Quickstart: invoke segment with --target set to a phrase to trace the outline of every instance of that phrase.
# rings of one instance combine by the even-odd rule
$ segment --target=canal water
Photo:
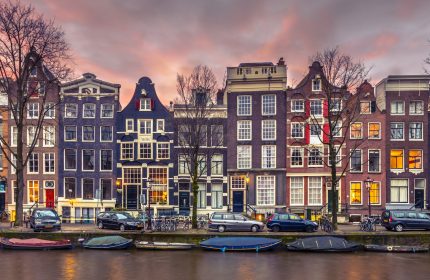
[[[95,251],[79,249],[67,251],[16,251],[0,250],[0,280],[14,279],[21,280],[30,279],[34,280],[43,279],[150,279],[161,280],[165,279],[186,280],[201,279],[207,280],[214,279],[241,279],[245,280],[258,279],[319,279],[364,279],[369,280],[378,279],[430,279],[430,254],[400,254],[368,253],[362,252],[356,253],[322,254],[287,252],[280,249],[274,252],[254,253],[225,253],[197,250],[189,251],[167,252],[129,250],[125,251]]]

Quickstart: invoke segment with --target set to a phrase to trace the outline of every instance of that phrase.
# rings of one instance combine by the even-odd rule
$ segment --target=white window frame
[[[409,103],[409,115],[424,115],[424,101],[420,100],[411,100]],[[411,113],[411,104],[414,103],[421,103],[421,110],[423,110],[419,113]]]
[[[113,126],[106,125],[102,125],[101,127],[100,125],[100,142],[113,142],[114,133],[113,130]],[[111,131],[111,139],[109,140],[103,140],[102,137],[102,128],[104,127],[110,127]]]
[[[375,149],[371,148],[373,149],[368,149],[368,173],[379,173],[383,172],[381,171],[382,161],[381,163],[382,159],[381,150],[379,149]],[[379,160],[378,171],[371,171],[370,168],[370,154],[371,150],[372,152],[374,151],[378,151],[379,155]]]
[[[363,139],[363,123],[361,122],[353,122],[352,124],[351,122],[350,133],[350,139],[352,140],[356,140]],[[360,130],[360,137],[353,137],[352,135],[352,131],[353,133],[352,126],[355,124],[359,124],[361,125]]]
[[[78,150],[73,148],[67,148],[63,150],[63,161],[64,171],[77,171],[78,165]],[[74,150],[75,152],[75,168],[73,169],[67,169],[66,166],[66,159],[67,159],[65,155],[65,151],[68,150]]]
[[[55,174],[55,157],[55,153],[43,153],[43,174]],[[46,156],[48,155],[53,155],[53,159],[49,158],[49,160],[53,160],[53,169],[54,171],[50,172],[46,172],[45,168],[47,167],[46,164]]]
[[[304,183],[304,177],[300,176],[291,176],[293,177],[289,177],[290,191],[290,205],[293,206],[304,206],[304,192],[305,194],[304,188],[305,190]],[[300,190],[301,189],[301,201],[302,202],[298,203],[293,202],[293,190]],[[296,179],[301,179],[301,187],[293,186],[293,178]],[[294,182],[295,185],[298,182]]]
[[[156,122],[156,128],[157,132],[164,132],[165,130],[165,120],[163,119],[157,119]]]
[[[54,147],[55,145],[56,139],[55,127],[53,126],[44,126],[42,127],[43,131],[43,139],[42,144],[43,142],[43,147]],[[52,128],[52,132],[48,132],[48,130],[51,130]],[[48,137],[46,136],[51,135]]]
[[[275,116],[277,114],[276,101],[276,95],[274,94],[266,94],[261,96],[261,111],[263,116]],[[273,113],[269,113],[265,112],[265,104],[266,106],[266,110],[270,104],[269,105],[265,103],[265,97],[270,97],[274,97],[274,101],[273,105],[274,111]]]
[[[252,146],[250,145],[237,145],[237,169],[251,169],[252,167]],[[239,149],[247,149],[247,152],[249,152],[249,156],[248,155],[245,159],[244,157],[240,157],[239,153]],[[247,165],[245,166],[241,166],[239,163],[241,159],[244,160],[244,159],[246,160],[249,158],[249,161]]]
[[[157,150],[156,154],[157,158],[157,160],[166,160],[170,159],[170,143],[168,142],[158,142],[156,146]],[[159,152],[163,150],[166,151],[167,149],[167,157],[160,157]],[[167,148],[163,147],[164,148],[160,147],[163,145],[167,145]]]
[[[99,154],[99,168],[100,172],[107,172],[112,171],[114,167],[113,168],[114,162],[114,157],[113,150],[111,149],[100,149]],[[102,169],[102,151],[110,151],[111,153],[111,169],[107,170],[109,169]]]
[[[40,108],[38,101],[33,103],[28,103],[27,106],[27,119],[38,119],[40,114],[39,108]]]
[[[96,104],[92,103],[84,103],[83,105],[83,109],[82,118],[87,119],[94,119],[96,117],[97,113]],[[85,108],[88,106],[93,106],[94,108],[94,116],[85,116],[86,112],[89,111],[89,108]]]
[[[275,141],[277,137],[277,123],[275,119],[270,119],[268,120],[262,120],[261,127],[261,139],[264,141]],[[270,124],[274,124],[273,130],[271,133],[267,125]],[[267,137],[268,135],[266,134],[270,134],[273,133],[273,137]],[[268,126],[270,127],[271,130],[272,128],[272,126]],[[268,133],[265,133],[265,129],[266,131]]]
[[[390,107],[390,115],[405,115],[405,102],[401,100],[393,100],[392,102],[391,100]],[[399,113],[393,113],[393,103],[402,103],[403,105],[403,112]]]
[[[74,103],[66,103],[64,108],[65,111],[64,118],[77,118],[79,113],[78,112],[78,104]],[[72,111],[69,110],[73,109],[75,113],[75,116],[68,116]]]
[[[151,111],[151,99],[149,98],[141,98],[140,101],[139,111]]]
[[[301,122],[292,122],[291,125],[290,134],[291,132],[291,137],[295,139],[303,139],[305,136],[305,124]],[[299,137],[294,136],[294,126],[296,125],[300,126],[301,130],[301,135],[303,136]]]
[[[303,99],[292,99],[291,102],[291,112],[305,112],[305,100]],[[295,104],[295,102],[299,102],[300,100],[302,104],[302,109],[297,110]]]
[[[127,132],[134,132],[134,119],[126,119],[125,130]],[[132,127],[131,131],[129,128],[129,124],[131,124],[131,129]]]
[[[250,120],[238,120],[237,123],[237,140],[240,141],[248,141],[252,140],[252,121]],[[249,130],[249,138],[242,138],[243,134],[248,134],[244,131],[246,131]],[[247,127],[243,128],[242,125],[246,125],[249,124],[249,127]]]
[[[77,131],[78,133],[77,126],[75,125],[65,125],[64,128],[64,142],[76,142],[77,140]],[[66,136],[67,136],[66,129],[66,127],[74,127],[75,129],[75,138],[71,140],[68,140]]]
[[[323,197],[323,189],[322,187],[323,181],[321,177],[308,177],[308,205],[311,206],[317,206],[322,205]],[[318,189],[320,193],[319,194],[320,198],[319,202],[317,202],[311,203],[311,198],[310,200],[311,193],[311,189],[315,190],[317,190]],[[311,179],[313,179],[314,178],[318,178],[320,179],[320,183],[318,187],[313,187],[311,188]]]
[[[17,145],[17,137],[18,133],[17,128],[16,126],[10,126],[10,132],[11,136],[10,134],[11,140],[11,147],[16,147]]]
[[[309,114],[315,117],[322,117],[324,114],[324,101],[321,99],[310,99],[309,102]],[[313,108],[312,103],[315,102],[320,102],[321,106],[321,114],[313,114],[312,111],[312,106]]]
[[[424,140],[423,136],[424,138],[424,123],[422,122],[408,122],[408,139],[411,141],[422,141]],[[421,138],[411,138],[411,128],[412,124],[421,124]]]
[[[83,125],[82,128],[82,142],[95,142],[96,138],[96,133],[95,126],[87,125]],[[84,135],[84,128],[87,127],[92,127],[93,129],[93,140],[85,140],[84,137],[85,133]]]
[[[39,145],[39,139],[33,140],[35,139],[36,135],[35,136],[36,132],[36,126],[27,126],[27,145],[29,148],[32,144],[34,140],[35,143],[35,147],[38,147]],[[34,130],[33,135],[34,133],[34,137],[30,137],[30,130]]]
[[[256,176],[256,205],[259,206],[272,206],[276,205],[276,176],[268,175],[264,175],[260,176]],[[264,199],[268,201],[268,203],[264,203],[260,200],[264,200],[262,198],[261,190],[263,192],[262,193],[267,195],[270,191],[273,194]],[[268,180],[270,179],[270,182],[266,181],[264,183],[263,179]],[[267,183],[271,183],[270,185]]]
[[[101,118],[107,119],[111,119],[114,118],[115,111],[114,108],[115,107],[114,104],[108,103],[104,103],[106,104],[101,104],[100,117]],[[103,116],[103,112],[106,111],[105,105],[106,106],[111,106],[112,111],[112,115],[110,116],[105,117]]]
[[[322,91],[322,82],[320,78],[315,78],[317,79],[312,79],[312,90],[313,92],[317,92]],[[317,84],[314,83],[317,81],[318,81],[318,87],[315,87]]]
[[[237,116],[251,116],[252,114],[252,96],[250,95],[238,95],[237,98]],[[240,107],[240,103],[241,104],[239,100],[242,98],[246,98],[244,97],[249,98],[249,113],[241,113]],[[248,104],[247,102],[246,104]],[[243,109],[242,111],[244,111]]]
[[[123,160],[133,160],[134,158],[134,142],[123,142],[121,143],[120,144],[120,159]],[[125,144],[126,145],[131,145],[131,157],[124,157],[124,152],[123,152]],[[129,147],[128,149],[130,149]]]
[[[381,122],[369,122],[367,123],[368,127],[368,139],[371,140],[380,140],[381,138],[382,131]],[[370,137],[370,125],[373,124],[378,124],[379,126],[379,136],[378,138]]]
[[[82,172],[92,172],[96,171],[96,162],[97,158],[96,157],[96,153],[95,149],[82,149],[81,152],[81,168]],[[84,165],[83,152],[87,150],[92,151],[93,151],[94,157],[94,165],[92,170],[84,169]]]
[[[363,171],[363,154],[362,149],[351,149],[350,152],[350,173],[362,173]],[[352,154],[355,152],[359,152],[360,154],[360,170],[353,170],[352,165]]]
[[[152,135],[153,131],[153,120],[151,119],[138,119],[138,134],[141,135]],[[145,125],[145,133],[141,133],[141,128],[143,122]],[[147,123],[151,124],[150,125],[149,127],[151,132],[147,133]]]
[[[277,154],[276,153],[276,145],[262,145],[261,150],[261,168],[264,169],[272,169],[276,168],[276,158]],[[269,157],[267,154],[268,148],[273,152],[273,155]],[[267,163],[267,159],[270,159],[270,165],[274,165],[272,166],[268,166]]]
[[[29,156],[27,166],[27,174],[39,174],[40,172],[40,160],[39,153],[35,152],[32,152]],[[31,162],[34,161],[34,156],[37,156],[37,171],[30,171],[31,167]]]
[[[44,109],[45,119],[55,119],[55,104],[53,103],[47,103],[44,105]]]
[[[405,139],[405,123],[403,122],[390,122],[389,125],[390,123],[389,129],[390,129],[389,133],[390,141],[404,141]],[[391,125],[394,124],[402,124],[402,136],[404,136],[400,139],[394,138],[393,140],[391,133]]]
[[[211,158],[211,176],[223,176],[223,169],[224,159],[223,154],[217,153],[215,154],[213,154]],[[217,156],[219,157],[219,159],[218,161],[214,161],[214,157]],[[214,169],[219,169],[222,171],[220,172],[214,172]],[[215,164],[216,162],[220,163],[220,165]]]
[[[363,191],[364,193],[363,186],[364,188],[363,183],[362,181],[350,181],[349,186],[349,190],[350,198],[349,202],[351,206],[362,205],[363,205]],[[354,183],[359,183],[360,185],[360,203],[353,203],[352,200],[352,184],[356,184]]]
[[[139,143],[138,144],[138,159],[145,159],[143,160],[152,159],[153,157],[153,143],[151,142],[141,142]],[[142,151],[146,148],[142,148],[141,145],[145,145],[148,144],[150,148],[149,151],[150,149],[150,157],[141,157]]]
[[[389,199],[390,203],[397,204],[405,204],[409,203],[409,195],[410,197],[409,190],[409,179],[403,178],[391,178],[389,184],[390,195]],[[395,181],[405,181],[407,182],[406,186],[394,186],[394,188],[399,188],[400,191],[400,188],[405,188],[407,197],[406,196],[406,201],[392,201],[392,187],[393,189],[392,182]],[[400,192],[399,193],[400,195]]]
[[[293,168],[299,168],[304,166],[305,157],[304,156],[304,148],[300,147],[291,147],[290,150],[290,166]],[[302,164],[300,165],[293,165],[293,151],[295,150],[300,150]]]
[[[371,114],[371,101],[360,101],[360,114],[364,114],[366,115]],[[364,112],[362,109],[362,105],[365,104],[367,103],[368,107],[368,112]]]

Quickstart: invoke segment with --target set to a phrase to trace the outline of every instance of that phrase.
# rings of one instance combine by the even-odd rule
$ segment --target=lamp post
[[[368,208],[369,214],[368,212],[369,219],[371,216],[371,186],[374,181],[374,180],[369,177],[367,177],[367,179],[365,181],[366,187],[368,191]]]
[[[150,178],[148,179],[147,180],[147,188],[148,196],[147,194],[148,205],[147,209],[148,227],[148,231],[152,231],[152,227],[151,214],[151,192],[153,180],[154,179]]]
[[[249,203],[249,185],[250,179],[248,173],[245,177],[246,189],[246,207],[245,211],[247,212]]]

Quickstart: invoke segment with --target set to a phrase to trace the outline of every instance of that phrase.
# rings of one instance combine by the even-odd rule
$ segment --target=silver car
[[[218,232],[231,231],[247,231],[256,232],[262,230],[264,227],[264,223],[254,220],[248,218],[240,214],[216,212],[211,215],[208,225],[209,230],[217,230]]]

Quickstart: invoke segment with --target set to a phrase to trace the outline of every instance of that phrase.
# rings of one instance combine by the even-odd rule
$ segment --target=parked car
[[[112,229],[120,229],[121,231],[130,230],[143,230],[144,226],[143,222],[133,217],[127,212],[116,212],[113,211],[109,212],[101,212],[97,217],[96,222],[99,229],[107,228]]]
[[[30,226],[34,231],[35,232],[46,230],[61,230],[61,221],[60,217],[54,209],[48,208],[37,208],[32,211],[32,212],[29,220]]]
[[[208,230],[217,230],[218,232],[231,231],[249,231],[256,232],[262,230],[264,227],[264,223],[248,218],[240,214],[216,212],[210,216],[208,223]]]
[[[394,230],[400,232],[406,229],[419,229],[430,230],[430,217],[428,214],[420,212],[413,210],[385,210],[380,217],[382,217],[381,224],[383,226],[388,230]]]
[[[275,232],[282,231],[300,231],[313,232],[318,230],[318,224],[315,222],[309,220],[303,219],[297,215],[285,213],[286,214],[272,214],[268,219],[266,225],[267,228]]]

